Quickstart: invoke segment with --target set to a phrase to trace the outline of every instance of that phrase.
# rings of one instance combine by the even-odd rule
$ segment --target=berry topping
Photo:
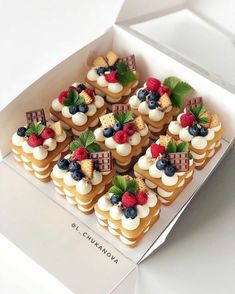
[[[127,208],[130,207],[135,206],[137,204],[137,200],[135,196],[129,192],[125,192],[122,196],[122,202],[123,206]]]
[[[64,91],[62,92],[61,92],[58,98],[59,101],[62,105],[63,103],[68,97],[68,91]]]
[[[128,136],[132,136],[136,131],[137,129],[135,124],[133,123],[128,123],[124,125],[123,129],[127,134]]]
[[[84,104],[80,104],[78,107],[78,111],[83,113],[87,113],[89,109],[88,106],[89,105]]]
[[[119,204],[117,203],[121,202],[121,196],[116,195],[112,195],[111,199],[111,203],[114,205],[115,204]]]
[[[153,158],[157,158],[160,154],[164,154],[166,151],[165,147],[161,145],[155,143],[150,146],[151,153]]]
[[[69,166],[69,161],[67,159],[63,158],[64,159],[60,159],[57,163],[58,167],[63,170],[67,170]]]
[[[83,83],[79,83],[81,84],[78,84],[77,89],[81,90],[78,92],[80,92],[86,89],[86,87]]]
[[[69,165],[68,169],[70,172],[74,172],[76,170],[80,170],[81,168],[80,164],[78,162],[74,161],[70,162]]]
[[[148,104],[149,109],[154,109],[158,107],[158,102],[155,100],[150,100],[149,99]]]
[[[69,89],[72,89],[77,91],[77,88],[73,86],[69,86]]]
[[[72,115],[77,113],[79,110],[77,105],[71,105],[70,107],[69,105],[69,111],[71,115],[72,113]]]
[[[130,218],[133,219],[137,216],[137,212],[136,207],[130,207],[125,209],[124,210],[124,214],[126,218]]]
[[[189,113],[186,113],[182,115],[181,114],[180,121],[182,127],[187,127],[187,126],[189,127],[193,125],[195,121],[195,119],[194,115]]]
[[[72,178],[76,181],[80,181],[83,177],[84,176],[82,172],[78,170],[75,170],[72,174]]]
[[[163,158],[159,159],[156,163],[156,165],[157,169],[162,170],[164,170],[168,164],[168,160],[166,158]]]
[[[18,127],[17,134],[18,136],[23,137],[24,137],[27,130],[25,127],[20,127],[19,129]]]
[[[117,75],[118,75],[116,71],[111,71],[110,73],[105,76],[106,81],[110,83],[117,83],[118,82]]]
[[[137,203],[137,204],[142,205],[146,204],[147,203],[148,197],[147,193],[139,191],[139,193],[138,191],[136,195]]]
[[[161,81],[155,78],[151,77],[147,79],[146,83],[146,87],[148,91],[157,92],[161,84]]]
[[[158,101],[160,97],[160,96],[158,92],[151,92],[149,96],[149,100],[151,100]]]
[[[119,122],[118,122],[114,124],[113,127],[113,128],[115,132],[118,131],[122,130],[123,129],[123,125]]]
[[[55,136],[55,132],[52,128],[46,127],[45,127],[40,135],[43,139],[45,139],[54,138]]]
[[[190,126],[188,130],[189,133],[193,136],[194,136],[194,137],[199,135],[200,131],[199,127],[195,124],[195,125]]]
[[[204,127],[203,126],[200,130],[199,135],[203,137],[207,136],[208,132],[208,129]]]
[[[104,75],[104,73],[108,70],[104,67],[100,67],[96,70],[98,75]]]
[[[168,164],[165,168],[165,174],[170,177],[172,177],[175,173],[175,169],[172,165]]]
[[[145,101],[147,96],[149,93],[146,89],[140,89],[138,92],[137,96],[139,100],[144,101]]]
[[[80,147],[78,148],[74,151],[73,156],[76,160],[80,161],[88,158],[88,154],[86,149],[84,147]]]
[[[94,91],[90,88],[88,88],[83,91],[88,94],[91,98],[94,98]]]
[[[34,134],[32,135],[30,135],[27,141],[28,145],[31,147],[35,147],[39,146],[43,144],[43,138],[38,136]]]
[[[114,129],[110,127],[111,128],[105,128],[103,129],[103,133],[104,137],[108,138],[113,136],[114,130]]]
[[[114,136],[114,140],[119,144],[125,144],[128,140],[128,134],[123,130],[116,132]]]
[[[169,97],[171,94],[171,89],[170,91],[169,87],[165,86],[160,86],[158,90],[159,95],[161,96],[165,94],[166,92]]]

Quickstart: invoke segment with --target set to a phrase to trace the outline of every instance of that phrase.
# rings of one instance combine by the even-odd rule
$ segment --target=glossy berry
[[[203,137],[207,136],[208,132],[208,129],[204,127],[203,126],[200,130],[199,135]]]
[[[136,195],[134,195],[129,192],[125,192],[122,196],[122,202],[123,206],[127,208],[130,207],[135,206],[137,204],[137,200],[135,196]]]
[[[75,161],[71,161],[69,164],[68,170],[71,172],[74,172],[76,170],[80,170],[81,168],[80,164],[79,163]]]
[[[74,152],[73,155],[73,156],[76,160],[80,161],[88,158],[88,154],[86,149],[82,147],[77,148]]]
[[[75,170],[72,174],[72,178],[76,181],[80,181],[83,177],[84,176],[82,172],[78,170]]]
[[[87,104],[80,104],[78,107],[78,111],[83,113],[87,113],[89,109]]]
[[[194,115],[189,113],[184,113],[186,114],[181,115],[180,120],[181,126],[184,127],[189,127],[193,125],[195,121],[195,119]]]
[[[171,94],[171,89],[170,91],[169,87],[165,86],[161,86],[160,88],[159,86],[158,92],[160,96],[164,95],[166,92],[169,97]]]
[[[45,127],[40,135],[43,139],[45,139],[54,138],[55,136],[55,132],[52,128],[48,127]]]
[[[128,136],[132,136],[137,130],[136,125],[133,123],[128,123],[124,125],[123,130],[124,131],[126,132]]]
[[[100,75],[104,75],[104,73],[108,70],[104,67],[99,67],[97,70],[97,74]]]
[[[130,208],[125,208],[124,210],[124,214],[126,218],[129,218],[134,219],[137,215],[137,211],[136,207],[128,207]]]
[[[145,101],[147,96],[149,93],[146,89],[140,89],[138,92],[137,96],[140,101]]]
[[[58,167],[63,170],[67,170],[69,166],[69,161],[67,159],[63,158],[64,159],[60,159],[57,163]]]
[[[86,87],[83,83],[79,83],[81,84],[78,84],[77,89],[81,90],[80,91],[80,92],[86,89]]]
[[[156,163],[156,165],[157,169],[162,170],[164,170],[168,164],[168,160],[166,158],[163,158],[159,159]]]
[[[160,97],[159,93],[157,92],[151,92],[148,98],[150,99],[148,100],[151,100],[158,101]]]
[[[24,137],[27,130],[25,127],[20,127],[19,129],[18,127],[17,134],[18,136],[23,137]]]
[[[88,94],[91,98],[94,98],[94,93],[93,89],[89,88],[85,89],[84,92]]]
[[[170,177],[172,177],[175,173],[175,169],[172,165],[168,164],[165,168],[165,174]]]
[[[149,109],[155,109],[158,105],[158,104],[156,100],[150,100],[149,99],[148,104]]]
[[[136,195],[137,203],[137,204],[142,205],[146,204],[147,203],[148,197],[147,193],[139,191],[139,193],[138,191]]]
[[[104,137],[108,138],[113,136],[114,130],[114,129],[110,127],[111,128],[105,128],[103,129],[103,133]]]
[[[200,131],[199,127],[195,124],[195,125],[190,126],[188,130],[188,131],[191,135],[195,137],[196,136],[198,136]]]
[[[122,130],[123,129],[123,125],[120,123],[118,122],[114,124],[113,127],[113,128],[115,132],[118,131]]]
[[[63,104],[63,103],[68,97],[68,91],[64,91],[60,93],[58,97],[58,99],[61,104]]]
[[[117,76],[118,78],[118,73],[115,71],[111,71],[109,74],[105,75],[105,80],[110,83],[117,83],[118,81]]]
[[[34,148],[35,147],[39,146],[43,144],[43,138],[35,135],[35,134],[31,135],[30,135],[27,141],[27,142],[29,146]]]
[[[111,203],[114,205],[115,204],[119,204],[117,203],[121,202],[121,196],[116,195],[112,195],[111,199]]]
[[[157,92],[161,84],[161,81],[155,78],[151,77],[147,79],[146,83],[146,87],[148,91]]]
[[[155,144],[151,144],[150,148],[151,152],[153,158],[157,158],[160,154],[163,155],[166,151],[165,147],[161,145],[154,143]]]
[[[114,136],[114,140],[119,144],[125,144],[128,140],[128,134],[123,130],[116,132]]]
[[[70,115],[71,113],[72,115],[77,113],[79,110],[78,111],[78,106],[76,105],[70,105],[69,108]]]

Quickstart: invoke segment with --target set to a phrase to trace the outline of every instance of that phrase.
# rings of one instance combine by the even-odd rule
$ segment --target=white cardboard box
[[[171,44],[172,38],[166,38],[171,32],[171,28],[185,19],[201,32],[205,32],[209,37],[215,33],[215,40],[223,33],[208,29],[208,24],[198,18],[192,11],[200,11],[200,6],[194,7],[193,2],[187,1],[167,1],[157,6],[155,1],[148,0],[143,7],[130,0],[125,2],[121,10],[116,24],[111,27],[100,37],[81,49],[51,70],[25,90],[0,112],[0,126],[4,125],[1,135],[0,148],[3,160],[0,164],[1,219],[0,224],[0,232],[50,272],[75,293],[84,290],[88,282],[88,274],[94,276],[91,271],[96,271],[96,279],[89,286],[89,293],[105,293],[119,291],[126,283],[133,286],[136,272],[136,264],[142,261],[162,243],[180,215],[189,202],[233,144],[234,136],[234,131],[231,127],[235,122],[233,111],[235,104],[234,96],[231,92],[234,88],[235,80],[226,78],[227,71],[217,71],[213,75],[204,71],[203,67],[209,68],[210,66],[203,54],[209,49],[213,40],[205,45],[197,58],[191,54],[193,47],[189,47],[186,53],[182,51],[177,40]],[[209,108],[220,114],[225,128],[225,132],[221,149],[202,171],[196,171],[193,180],[171,207],[164,207],[159,220],[146,235],[137,248],[131,249],[122,244],[105,230],[97,224],[94,216],[85,216],[56,194],[52,184],[41,184],[14,162],[8,144],[12,134],[18,126],[24,123],[24,113],[29,109],[43,107],[48,110],[51,100],[68,85],[78,80],[83,80],[89,61],[94,55],[104,52],[111,47],[121,55],[132,53],[136,55],[137,65],[142,75],[142,81],[149,75],[157,76],[161,79],[171,75],[175,75],[188,82],[204,97]],[[101,249],[91,243],[90,238],[101,244]],[[219,41],[223,45],[223,38],[228,39],[228,34],[224,34]],[[9,185],[8,178],[15,183],[14,187]],[[233,63],[228,70],[232,73]],[[179,36],[182,28],[179,24]],[[8,117],[12,117],[9,125]],[[163,21],[160,15],[165,15]],[[77,276],[82,277],[77,281]],[[164,30],[165,34],[160,34]]]

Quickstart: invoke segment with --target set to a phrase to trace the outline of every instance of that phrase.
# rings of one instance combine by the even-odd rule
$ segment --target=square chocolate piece
[[[33,122],[40,122],[44,125],[46,126],[46,119],[44,109],[36,109],[38,110],[34,110],[27,112],[26,113],[27,124],[29,125]]]
[[[202,97],[196,97],[194,98],[193,98],[187,101],[186,106],[185,106],[187,111],[191,111],[189,110],[192,109],[196,107],[204,105],[203,104]]]
[[[110,151],[102,151],[100,152],[95,152],[89,153],[89,158],[94,160],[93,161],[97,164],[98,164],[99,171],[104,172],[111,171],[113,166],[112,157],[112,155]]]
[[[131,110],[130,104],[113,104],[112,107],[112,113],[117,114],[121,114]]]
[[[177,152],[175,153],[170,153],[168,154],[168,158],[170,162],[175,168],[177,172],[184,172],[189,170],[189,153],[187,152]]]
[[[136,69],[135,56],[133,55],[129,55],[131,56],[128,56],[121,58],[118,59],[117,63],[123,63],[127,65],[129,71],[136,71]]]

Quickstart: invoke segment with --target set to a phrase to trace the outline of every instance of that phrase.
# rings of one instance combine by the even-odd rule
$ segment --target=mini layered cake
[[[100,196],[107,191],[111,184],[112,178],[116,172],[112,164],[112,156],[110,152],[106,152],[100,151],[100,146],[94,142],[95,138],[91,131],[85,131],[78,140],[73,141],[70,145],[71,153],[60,159],[54,167],[51,174],[57,193],[65,197],[70,204],[74,205],[85,214],[89,214],[93,212],[94,205],[98,200]]]
[[[47,125],[43,108],[32,111],[26,113],[27,121],[27,126],[19,128],[16,133],[13,134],[11,142],[11,149],[17,162],[23,165],[26,170],[32,172],[36,178],[44,182],[50,181],[50,174],[53,167],[61,156],[63,156],[67,154],[69,150],[69,145],[71,141],[71,137],[64,131],[59,121],[51,125]]]
[[[153,77],[149,77],[146,81],[143,87],[138,89],[135,95],[131,96],[129,103],[131,107],[132,112],[136,115],[141,115],[143,119],[149,128],[151,138],[156,140],[160,134],[164,134],[166,130],[168,125],[172,120],[180,111],[183,104],[184,97],[190,95],[193,90],[191,86],[175,77],[170,77],[164,80],[163,85],[161,85],[161,81]]]
[[[96,94],[94,90],[90,88],[87,88],[84,84],[78,83],[74,83],[67,91],[63,91],[57,98],[53,100],[50,109],[51,119],[55,121],[59,120],[63,123],[63,127],[68,130],[72,129],[72,133],[76,136],[79,136],[83,132],[88,129],[93,129],[98,126],[99,122],[99,118],[102,114],[106,113],[107,105],[102,97]]]
[[[100,198],[95,206],[95,212],[99,224],[107,228],[110,232],[121,240],[125,244],[131,247],[135,247],[144,235],[158,219],[160,215],[161,204],[154,192],[148,189],[141,178],[135,178],[133,179],[128,176],[116,176],[113,180],[113,186],[108,190],[110,191]]]
[[[160,135],[159,140],[148,148],[144,156],[140,157],[134,168],[135,175],[144,178],[147,186],[156,191],[162,203],[166,205],[170,205],[193,178],[194,168],[195,165],[191,156],[188,150],[189,144],[186,142],[178,141],[176,142],[172,137]]]
[[[87,72],[86,82],[92,86],[99,94],[106,96],[106,100],[109,104],[118,103],[116,102],[122,103],[126,102],[130,95],[135,91],[138,84],[138,80],[139,76],[136,70],[135,58],[134,55],[129,56],[121,58],[117,56],[117,54],[110,50],[105,56],[99,56],[93,61],[93,65],[91,69]]]
[[[197,97],[192,99],[188,101],[184,110],[184,113],[179,114],[176,121],[172,121],[169,125],[168,130],[168,134],[172,136],[177,140],[183,140],[189,143],[189,148],[194,160],[197,169],[202,169],[220,148],[221,146],[221,139],[223,134],[223,130],[222,125],[220,119],[218,115],[210,113],[203,105],[203,101],[201,97]]]
[[[145,151],[149,143],[149,134],[147,125],[144,122],[140,115],[134,119],[130,110],[130,104],[114,104],[112,107],[112,113],[110,113],[100,117],[101,124],[102,126],[98,128],[94,131],[96,142],[100,145],[102,149],[107,151],[111,151],[112,155],[115,160],[116,168],[119,173],[126,173],[133,165],[136,161],[138,157],[141,153]]]

